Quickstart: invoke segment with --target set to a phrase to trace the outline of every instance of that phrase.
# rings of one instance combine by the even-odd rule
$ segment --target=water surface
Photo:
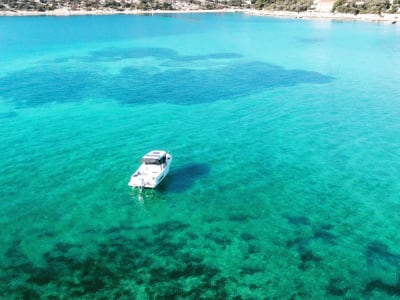
[[[147,16],[16,17],[0,18],[0,212],[0,295],[6,299],[110,298],[145,299],[181,298],[200,299],[361,299],[390,299],[400,297],[400,217],[400,91],[400,31],[398,26],[363,23],[276,19],[234,14],[184,14]],[[159,188],[140,195],[127,186],[130,175],[138,166],[138,158],[151,149],[167,149],[175,156],[171,172]]]

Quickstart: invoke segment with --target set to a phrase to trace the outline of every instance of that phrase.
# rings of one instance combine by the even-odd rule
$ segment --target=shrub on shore
[[[299,12],[306,11],[311,8],[313,4],[313,0],[257,0],[254,4],[255,8],[258,9],[264,9],[276,11],[290,11]]]
[[[36,11],[43,12],[63,8],[67,8],[71,10],[84,10],[88,11],[105,9],[110,10],[120,11],[132,9],[151,10],[169,10],[192,9],[218,9],[230,7],[241,7],[279,11],[284,11],[301,12],[309,10],[312,8],[314,0],[214,0],[0,0],[0,11],[14,11],[18,10],[25,11]],[[400,0],[337,0],[333,6],[332,12],[348,13],[352,14],[367,13],[379,14],[384,13],[398,13],[400,9]]]
[[[345,13],[356,14],[354,15],[361,14],[372,14],[391,13],[397,13],[400,6],[400,0],[395,0],[391,4],[389,0],[357,0],[359,1],[353,0],[337,0],[333,6],[332,12]]]

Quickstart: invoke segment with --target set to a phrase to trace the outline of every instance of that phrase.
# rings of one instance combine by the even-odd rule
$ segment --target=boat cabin
[[[165,163],[166,163],[166,152],[162,151],[152,151],[143,156],[141,160],[144,164],[149,165],[147,164],[156,165],[161,165]]]

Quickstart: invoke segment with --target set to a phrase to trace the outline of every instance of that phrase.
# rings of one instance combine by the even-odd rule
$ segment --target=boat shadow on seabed
[[[198,179],[204,178],[209,175],[210,169],[210,165],[202,163],[198,163],[196,164],[189,164],[185,166],[175,169],[172,167],[171,171],[156,189],[143,189],[141,192],[138,188],[133,189],[131,193],[133,198],[137,199],[142,204],[148,200],[150,201],[155,200],[168,193],[181,193],[186,191],[192,187]]]

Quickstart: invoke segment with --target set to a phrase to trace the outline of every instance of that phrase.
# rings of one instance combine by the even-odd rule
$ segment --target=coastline
[[[315,11],[308,11],[297,13],[298,12],[282,11],[253,10],[245,10],[245,13],[252,15],[284,18],[301,19],[312,19],[331,20],[354,21],[377,22],[395,24],[400,25],[400,14],[384,14],[380,15],[376,14],[358,14],[358,15],[342,13],[321,12]]]
[[[14,11],[0,11],[0,16],[74,16],[97,15],[113,15],[117,14],[132,15],[176,14],[193,13],[229,13],[240,12],[250,15],[272,17],[298,19],[312,19],[331,20],[354,21],[376,22],[400,25],[400,14],[361,14],[356,15],[352,14],[311,11],[300,12],[282,11],[257,10],[253,9],[227,8],[223,9],[205,10],[192,9],[182,10],[115,10],[111,9],[91,10],[73,10],[66,8],[56,9],[56,10],[40,12],[38,11],[24,11],[20,10]]]
[[[39,11],[24,11],[20,10],[14,11],[0,11],[0,16],[73,16],[96,15],[114,15],[118,14],[127,15],[142,15],[165,14],[170,14],[193,13],[220,13],[239,12],[243,12],[246,10],[238,9],[224,9],[202,10],[198,9],[176,10],[140,10],[136,9],[116,10],[111,9],[87,10],[73,10],[66,8],[61,8],[53,10],[41,12]]]

